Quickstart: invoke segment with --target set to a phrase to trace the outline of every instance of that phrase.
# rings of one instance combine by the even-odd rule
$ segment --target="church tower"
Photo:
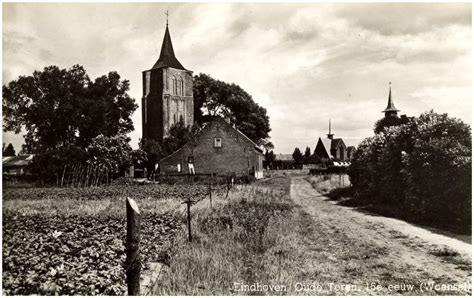
[[[142,75],[143,79],[142,116],[143,139],[151,139],[157,141],[162,144],[164,138],[168,136],[170,128],[181,120],[184,121],[185,126],[192,126],[194,121],[193,82],[192,71],[185,69],[175,56],[167,22],[163,41],[159,58],[150,70],[143,71]]]
[[[385,115],[386,118],[391,117],[398,117],[397,114],[400,110],[396,109],[393,103],[391,93],[391,81],[389,84],[389,92],[388,103],[386,109],[382,111]]]

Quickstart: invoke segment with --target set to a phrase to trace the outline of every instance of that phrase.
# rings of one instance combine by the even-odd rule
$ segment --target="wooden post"
[[[210,204],[210,208],[212,208],[212,192],[211,181],[213,180],[210,180],[209,183],[209,194]]]
[[[140,274],[141,268],[139,247],[140,243],[140,214],[138,206],[134,200],[127,197],[126,202],[127,229],[126,248],[126,258],[125,265],[128,289],[128,296],[140,296]]]
[[[64,166],[62,177],[61,180],[61,185],[60,185],[62,189],[63,186],[64,178],[66,170],[67,165]]]
[[[193,202],[192,200],[188,200],[181,203],[183,204],[187,204],[187,217],[188,235],[188,241],[191,242],[192,240],[191,222],[191,212],[190,207]]]

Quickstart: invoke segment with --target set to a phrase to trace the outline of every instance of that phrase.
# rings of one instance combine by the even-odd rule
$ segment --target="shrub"
[[[458,119],[451,118],[446,114],[438,114],[430,111],[401,125],[388,127],[374,136],[366,139],[360,144],[355,153],[353,161],[349,169],[349,175],[356,194],[361,199],[376,203],[387,204],[399,207],[404,211],[427,219],[461,223],[469,225],[471,220],[471,134],[470,127]]]

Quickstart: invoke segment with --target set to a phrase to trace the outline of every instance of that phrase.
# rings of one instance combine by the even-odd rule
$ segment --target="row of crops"
[[[100,188],[23,188],[3,190],[3,295],[122,295],[126,294],[125,274],[124,270],[126,225],[124,197],[133,197],[139,204],[142,216],[141,225],[141,245],[140,249],[144,267],[150,262],[165,261],[169,251],[183,227],[183,219],[179,207],[182,200],[190,198],[206,196],[208,185],[115,185],[110,187]],[[165,200],[177,202],[172,208],[151,208],[151,203],[158,204]],[[73,210],[90,206],[93,211],[84,213]],[[104,201],[108,201],[106,207],[93,212]],[[114,207],[124,212],[113,212]]]

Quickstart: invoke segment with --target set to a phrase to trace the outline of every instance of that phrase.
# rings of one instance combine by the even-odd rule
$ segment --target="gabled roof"
[[[337,148],[341,142],[344,144],[345,147],[345,144],[342,138],[334,138],[336,139],[332,139],[331,146],[330,148],[333,149],[337,149]]]
[[[185,70],[185,69],[182,64],[178,61],[175,55],[170,35],[169,30],[167,24],[164,37],[159,58],[152,68],[153,69],[163,68],[170,67],[172,68]]]
[[[401,110],[396,109],[396,108],[393,103],[391,93],[391,85],[389,88],[389,93],[388,104],[385,110],[381,111],[384,112],[397,112]]]
[[[2,160],[2,164],[3,168],[8,167],[20,167],[25,166],[31,163],[33,159],[34,155],[31,154],[29,155],[14,156],[8,157],[3,157]]]
[[[330,151],[332,143],[331,141],[332,141],[331,139],[323,138],[320,137],[318,141],[319,143],[320,141],[326,152],[326,153],[329,157],[330,158],[334,157],[332,156]]]
[[[202,128],[197,132],[197,135],[203,134],[205,130],[209,127],[212,122],[219,122],[222,124],[227,126],[235,131],[254,146],[254,148],[258,153],[263,155],[263,149],[261,148],[243,133],[239,130],[226,121],[222,117],[218,116],[216,116],[213,120],[209,122],[204,124]],[[161,159],[160,162],[164,161],[165,160],[176,154],[189,144],[189,142],[171,154]]]

